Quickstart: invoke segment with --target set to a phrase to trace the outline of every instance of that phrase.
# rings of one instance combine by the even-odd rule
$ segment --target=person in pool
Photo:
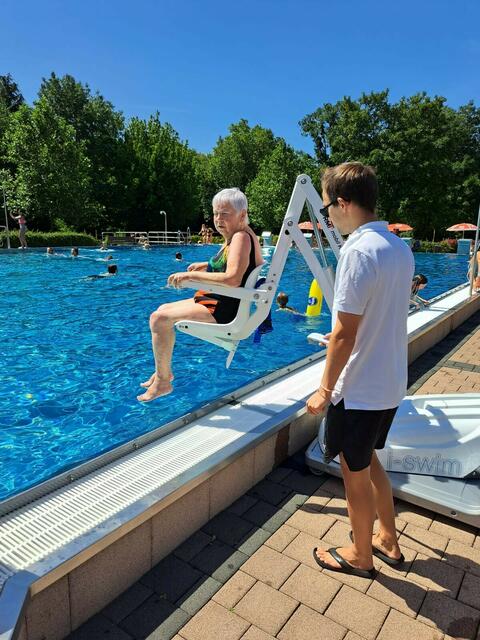
[[[235,287],[244,287],[249,274],[263,262],[260,245],[255,234],[249,226],[247,198],[238,188],[222,189],[212,200],[214,223],[216,229],[224,237],[224,242],[218,253],[207,262],[197,262],[189,265],[186,272],[175,273],[169,276],[168,284],[175,287],[180,287],[182,282],[193,279],[208,284],[212,283]],[[186,319],[208,323],[227,324],[235,318],[239,305],[238,299],[197,290],[193,298],[161,305],[150,317],[150,325],[155,363],[155,371],[147,381],[140,385],[147,389],[142,395],[136,396],[139,401],[150,401],[173,392],[172,381],[171,360],[175,339],[174,322]]]
[[[277,311],[285,311],[293,313],[297,315],[304,315],[296,309],[294,307],[288,306],[289,299],[288,295],[284,292],[280,292],[276,299],[278,306]]]
[[[55,255],[55,252],[53,247],[47,247],[46,254],[49,255]]]
[[[77,257],[79,256],[79,252],[78,247],[73,247],[71,250],[71,257]]]
[[[112,276],[117,275],[118,271],[117,265],[113,264],[109,264],[107,268],[107,272],[100,274],[96,274],[88,276],[85,277],[88,279],[92,279],[90,280],[108,277]]]
[[[428,279],[425,275],[421,274],[417,274],[412,278],[411,293],[410,304],[416,307],[417,309],[423,306],[428,306],[429,302],[418,295],[418,292],[424,289],[428,283]]]
[[[180,252],[176,252],[175,257],[175,258],[177,261],[181,261],[183,258],[182,253]]]

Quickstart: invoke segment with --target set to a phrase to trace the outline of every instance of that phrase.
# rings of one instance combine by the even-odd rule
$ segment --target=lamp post
[[[6,201],[5,190],[3,186],[2,185],[3,197],[3,202],[5,218],[5,225],[7,240],[7,248],[9,249],[11,248],[10,244],[9,227]]]
[[[163,215],[165,218],[165,243],[167,243],[167,216],[166,212],[162,210],[161,212],[160,210],[160,215]]]

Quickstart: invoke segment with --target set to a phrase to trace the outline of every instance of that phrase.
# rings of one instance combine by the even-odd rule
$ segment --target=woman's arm
[[[187,271],[191,272],[192,271],[198,272],[199,271],[206,271],[208,266],[208,262],[196,262],[191,264],[187,267]]]
[[[190,272],[173,274],[168,278],[168,283],[175,286],[188,279],[193,279],[199,282],[221,284],[226,286],[239,287],[244,274],[248,267],[250,252],[250,240],[248,232],[239,232],[234,235],[230,244],[228,252],[227,267],[225,272],[195,272],[195,276]]]

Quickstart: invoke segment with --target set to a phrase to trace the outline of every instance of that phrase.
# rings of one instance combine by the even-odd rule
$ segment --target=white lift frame
[[[224,296],[240,299],[239,310],[234,320],[229,324],[206,323],[188,320],[181,320],[175,323],[176,328],[183,332],[220,346],[229,352],[225,366],[229,367],[240,341],[249,337],[267,317],[272,305],[291,245],[296,245],[321,289],[326,303],[332,309],[334,286],[334,272],[327,264],[317,226],[318,222],[323,231],[331,248],[338,259],[343,240],[339,232],[321,211],[323,203],[309,176],[303,174],[297,177],[280,233],[264,283],[255,288],[262,266],[257,267],[250,275],[245,286],[236,288],[197,281],[193,279],[182,282],[181,287],[199,289]],[[307,207],[324,264],[322,265],[302,233],[298,225],[305,203]]]

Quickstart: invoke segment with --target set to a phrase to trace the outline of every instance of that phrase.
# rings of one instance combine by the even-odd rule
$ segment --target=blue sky
[[[211,0],[95,0],[1,0],[0,74],[11,72],[28,103],[35,99],[42,77],[68,73],[100,93],[128,118],[135,115],[145,118],[157,110],[195,150],[209,152],[220,135],[227,135],[229,124],[243,118],[270,128],[296,148],[312,151],[311,141],[301,135],[298,120],[325,102],[334,102],[347,95],[357,98],[361,93],[389,88],[392,100],[424,90],[431,95],[443,95],[453,108],[472,100],[479,106],[480,74],[480,3],[476,0],[404,0],[400,2],[372,0],[245,0],[234,2]]]

